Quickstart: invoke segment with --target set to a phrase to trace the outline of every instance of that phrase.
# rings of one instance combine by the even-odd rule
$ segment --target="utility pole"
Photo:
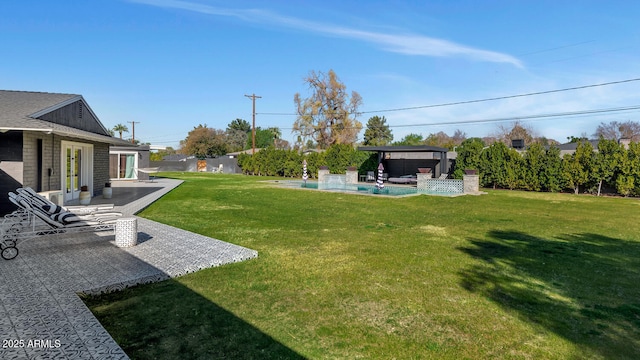
[[[136,123],[140,123],[141,122],[129,121],[127,122],[132,124],[132,141],[131,141],[134,145],[135,143],[135,125]]]
[[[252,129],[252,155],[255,154],[255,136],[256,132],[255,127],[255,114],[256,116],[255,107],[255,102],[256,98],[261,98],[261,96],[258,96],[254,94],[250,95],[243,95],[245,96],[252,99],[253,108],[252,113],[253,122]]]

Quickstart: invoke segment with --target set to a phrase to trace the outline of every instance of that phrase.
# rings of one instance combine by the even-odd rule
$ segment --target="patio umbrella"
[[[381,162],[378,167],[378,174],[376,182],[376,187],[379,191],[380,190],[384,188],[383,178],[383,174],[384,168]]]
[[[303,173],[302,178],[304,182],[306,188],[306,182],[308,178],[307,169],[307,164],[306,160],[303,160]]]

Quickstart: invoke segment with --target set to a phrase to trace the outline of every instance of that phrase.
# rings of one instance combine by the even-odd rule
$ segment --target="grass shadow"
[[[100,322],[110,333],[114,339],[132,359],[303,359],[305,358],[247,322],[174,280],[169,280],[136,288],[126,289],[120,292],[98,296],[88,296],[83,300],[90,307]]]
[[[640,263],[640,243],[589,233],[563,235],[553,238],[541,238],[518,231],[490,231],[485,239],[470,239],[471,246],[459,248],[463,252],[481,261],[462,271],[462,287],[471,292],[482,294],[525,320],[551,331],[573,343],[592,350],[596,354],[609,358],[640,359]]]

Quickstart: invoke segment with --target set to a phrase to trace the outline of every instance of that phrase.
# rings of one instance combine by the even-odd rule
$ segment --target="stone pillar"
[[[318,172],[318,183],[323,183],[325,180],[325,176],[328,175],[329,175],[330,171],[327,169],[319,169]]]
[[[479,193],[479,175],[463,175],[463,181],[464,193],[467,194],[475,194]]]
[[[432,174],[430,173],[417,173],[417,189],[419,190],[426,189],[427,185],[427,180],[432,178]]]
[[[358,171],[347,170],[346,173],[346,184],[357,184],[358,182]]]

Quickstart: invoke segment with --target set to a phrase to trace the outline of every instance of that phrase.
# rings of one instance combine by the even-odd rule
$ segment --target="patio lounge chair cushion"
[[[51,226],[55,228],[60,228],[64,227],[64,224],[53,219],[47,214],[41,210],[35,207],[30,210],[37,216],[37,217]]]
[[[69,212],[59,212],[61,213],[52,214],[50,217],[54,220],[58,222],[60,222],[66,225],[75,222],[83,220],[80,217],[73,213]]]
[[[42,208],[44,210],[50,214],[58,214],[62,212],[65,209],[60,206],[55,204],[53,205],[43,205]]]
[[[21,196],[15,194],[10,192],[9,195],[9,199],[12,203],[21,208],[25,210],[29,210],[31,207],[28,201]]]

